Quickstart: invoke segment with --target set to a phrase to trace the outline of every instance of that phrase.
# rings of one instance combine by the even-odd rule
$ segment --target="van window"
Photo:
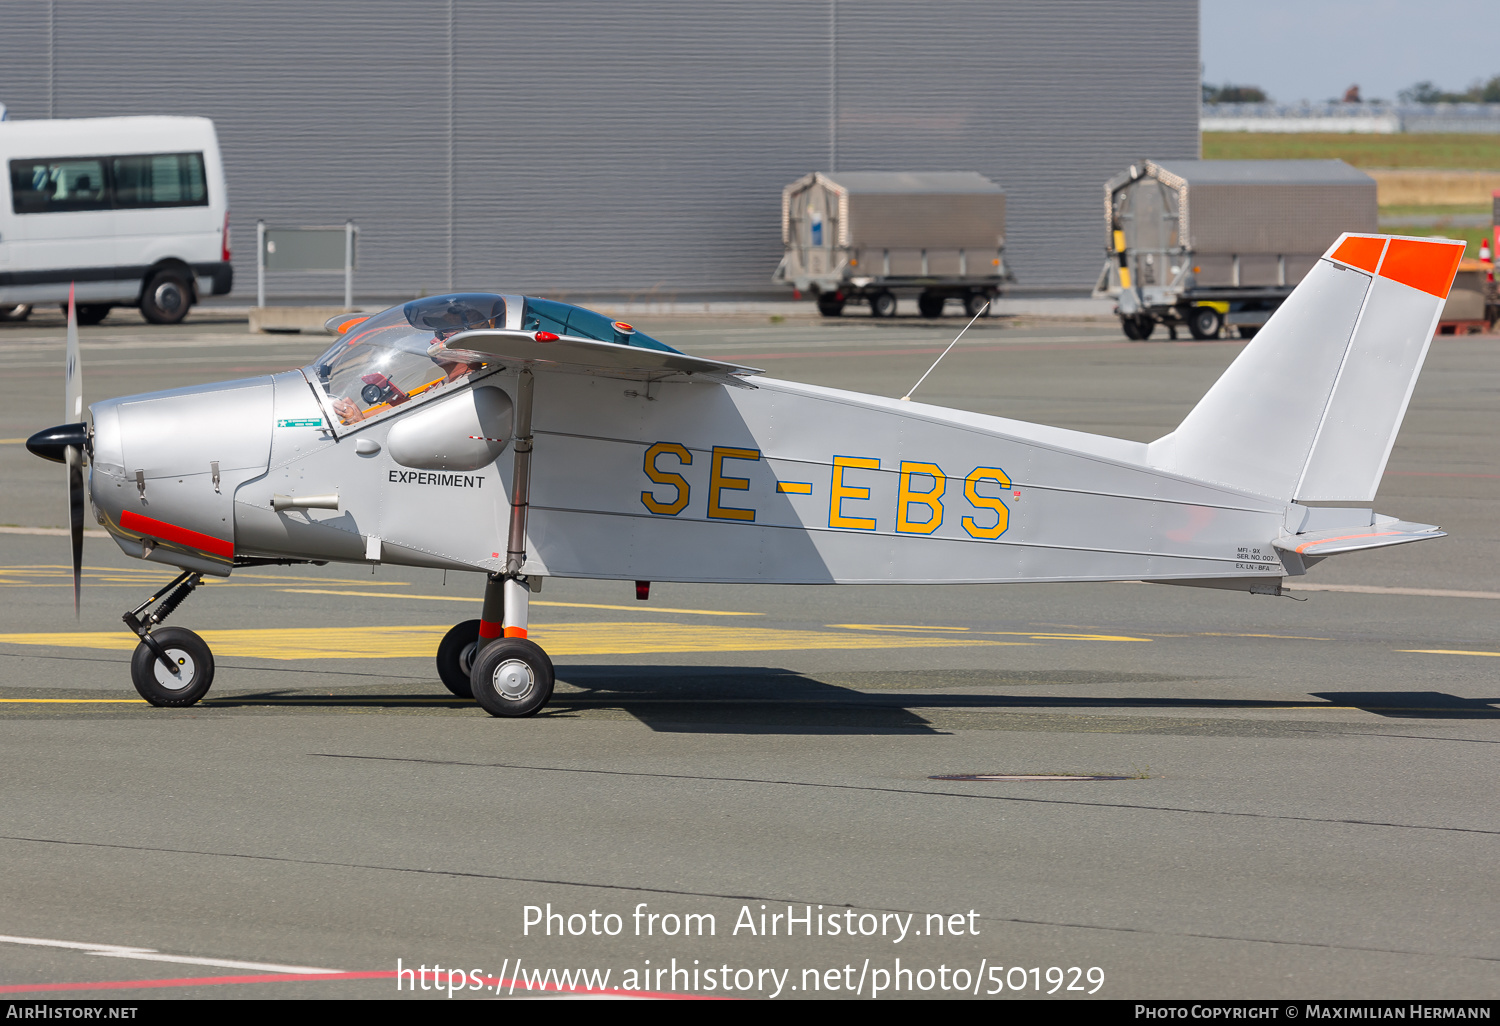
[[[148,208],[208,205],[208,198],[202,153],[171,153],[107,157],[29,158],[10,160],[10,173],[13,211],[20,214],[124,208]]]
[[[112,158],[113,187],[116,207],[147,207],[207,205],[207,196],[202,155],[197,153],[122,156]]]
[[[98,158],[12,159],[10,166],[13,208],[16,213],[32,213],[107,209],[111,205],[103,158]]]

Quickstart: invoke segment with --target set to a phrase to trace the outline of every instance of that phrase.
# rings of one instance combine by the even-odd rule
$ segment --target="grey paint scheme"
[[[1221,577],[1273,579],[1286,573],[1271,548],[1292,512],[1290,504],[1168,475],[1130,462],[1145,457],[1144,444],[767,379],[748,389],[678,380],[659,383],[655,402],[627,394],[633,382],[600,375],[542,372],[536,376],[536,430],[527,574],[669,581],[812,583],[980,582]],[[336,442],[327,428],[277,427],[268,474],[239,486],[235,500],[236,546],[242,554],[364,561],[367,537],[379,537],[385,560],[422,566],[498,571],[503,564],[509,460],[469,474],[435,474],[423,482],[391,461],[385,443],[399,417],[358,427]],[[938,463],[948,474],[944,524],[931,536],[896,533],[897,468],[901,459]],[[997,540],[970,539],[960,519],[969,514],[989,526],[993,514],[968,507],[962,478],[975,467],[1001,467],[1022,498],[1007,496],[1011,527]],[[643,490],[671,499],[673,486],[654,485],[642,469],[647,448],[657,441],[679,441],[694,455],[691,466],[660,460],[661,469],[682,473],[691,488],[689,505],[677,516],[653,516],[642,503]],[[833,456],[877,456],[881,471],[846,471],[849,486],[871,488],[870,500],[844,500],[845,515],[875,517],[874,531],[828,527]],[[747,489],[723,491],[722,506],[756,509],[754,523],[711,519],[706,512],[714,445],[760,449],[761,460],[728,460],[723,476],[749,480]],[[321,408],[300,374],[275,378],[277,422],[321,417]],[[342,511],[302,510],[272,513],[269,499],[275,493],[339,493]],[[383,444],[382,452],[355,456],[353,442],[364,436]],[[779,494],[776,481],[808,482],[810,495]],[[485,382],[514,392],[514,371],[501,371]]]
[[[503,452],[510,437],[513,412],[511,399],[501,389],[486,385],[470,389],[401,418],[390,430],[386,447],[395,462],[405,467],[417,469],[470,471],[489,465]]]
[[[330,0],[324,3],[163,0],[147,5],[87,0],[14,0],[6,6],[7,57],[0,64],[0,95],[14,118],[172,113],[211,116],[218,127],[233,202],[238,291],[254,286],[254,221],[278,226],[357,222],[361,228],[359,294],[402,295],[508,283],[523,291],[647,289],[772,293],[768,279],[781,254],[776,225],[780,187],[814,168],[967,168],[1003,183],[1009,195],[1008,259],[1021,284],[1089,285],[1098,267],[1097,184],[1140,154],[1189,159],[1199,155],[1199,12],[1197,0],[1142,0],[1127,9],[1105,2],[910,0],[759,0],[755,3],[552,0]],[[342,293],[340,276],[270,276],[270,295]]]

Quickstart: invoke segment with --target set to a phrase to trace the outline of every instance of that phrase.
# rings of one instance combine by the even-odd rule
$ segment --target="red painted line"
[[[235,555],[232,542],[143,516],[127,509],[121,513],[121,528],[184,545],[230,559]]]
[[[35,993],[98,990],[149,989],[284,982],[313,982],[350,980],[393,979],[398,975],[396,971],[357,972],[308,974],[286,974],[280,973],[237,976],[174,978],[166,979],[105,981],[44,984],[0,985],[0,993]],[[570,988],[555,984],[534,985],[528,988],[524,980],[501,979],[483,976],[486,990],[471,990],[474,994],[512,992],[511,988],[524,993],[543,992],[583,993],[677,1000],[725,1000],[679,993],[630,990],[618,988]],[[431,987],[432,991],[443,992],[448,988],[444,985]]]
[[[504,637],[509,638],[521,638],[523,639],[527,637],[527,632],[525,628],[515,627],[504,627]]]

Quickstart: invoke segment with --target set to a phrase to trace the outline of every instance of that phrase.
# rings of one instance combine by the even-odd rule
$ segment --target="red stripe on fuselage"
[[[234,547],[232,542],[167,523],[126,510],[121,513],[120,523],[122,528],[159,539],[183,545],[216,555],[226,559],[233,559]]]

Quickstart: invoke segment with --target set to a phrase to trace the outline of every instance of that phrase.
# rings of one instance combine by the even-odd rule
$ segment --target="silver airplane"
[[[227,576],[240,567],[333,561],[470,571],[487,575],[481,615],[449,630],[435,654],[442,683],[499,717],[534,715],[553,692],[553,664],[527,633],[529,599],[547,576],[633,580],[642,599],[653,582],[930,584],[1134,580],[1279,595],[1284,581],[1332,555],[1440,537],[1439,529],[1373,513],[1372,502],[1462,253],[1461,241],[1343,235],[1174,432],[1148,444],[765,377],[752,368],[681,354],[621,321],[565,303],[516,295],[465,293],[420,299],[375,315],[330,321],[336,341],[301,371],[97,402],[84,418],[76,329],[70,316],[65,395],[68,423],[33,435],[29,450],[67,465],[76,608],[85,504],[127,555],[181,568],[178,578],[123,616],[139,639],[130,668],[138,692],[156,706],[191,706],[211,687],[213,654],[195,632],[162,625],[206,575]]]

